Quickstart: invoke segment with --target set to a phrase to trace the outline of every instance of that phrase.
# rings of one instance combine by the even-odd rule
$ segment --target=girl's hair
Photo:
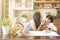
[[[40,23],[41,16],[40,12],[36,12],[33,17],[35,23],[36,29],[39,27],[41,22]]]
[[[49,15],[48,15],[45,17],[51,20],[51,22],[53,22],[53,16]]]

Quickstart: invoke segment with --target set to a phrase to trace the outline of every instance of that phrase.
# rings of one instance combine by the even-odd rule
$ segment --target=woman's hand
[[[47,28],[45,28],[46,26],[46,21],[44,20],[42,20],[40,25],[37,30],[37,31],[42,30]]]
[[[45,25],[46,23],[46,21],[44,20],[42,20],[40,25]]]

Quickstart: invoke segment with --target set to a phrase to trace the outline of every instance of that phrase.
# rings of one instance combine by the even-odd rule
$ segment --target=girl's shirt
[[[57,30],[56,26],[52,23],[51,23],[47,25],[46,25],[48,30],[51,30],[57,32]]]

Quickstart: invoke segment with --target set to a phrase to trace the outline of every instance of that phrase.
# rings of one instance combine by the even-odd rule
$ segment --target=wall
[[[52,14],[50,15],[55,15],[56,17],[57,11],[58,10],[51,8],[53,9],[35,9],[34,12],[39,11],[40,12],[42,17],[45,17],[46,15],[46,13],[50,12]]]
[[[14,9],[13,11],[14,6],[13,3],[14,5],[14,0],[9,0],[9,9],[8,7],[9,13],[9,17],[11,20],[12,21],[14,17]]]
[[[0,35],[1,33],[1,28],[2,16],[2,0],[0,0]]]
[[[19,21],[23,21],[21,17],[24,13],[25,14],[29,17],[27,17],[27,21],[30,21],[31,17],[32,19],[33,14],[33,10],[27,10],[29,11],[25,10],[20,11],[22,10],[18,10],[14,11],[15,18],[16,16],[18,20]]]

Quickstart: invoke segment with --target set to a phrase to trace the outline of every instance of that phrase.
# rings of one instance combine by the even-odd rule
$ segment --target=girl
[[[46,24],[47,29],[53,31],[57,32],[57,28],[56,27],[53,23],[53,17],[51,15],[47,15],[46,18],[46,22],[47,26]]]

